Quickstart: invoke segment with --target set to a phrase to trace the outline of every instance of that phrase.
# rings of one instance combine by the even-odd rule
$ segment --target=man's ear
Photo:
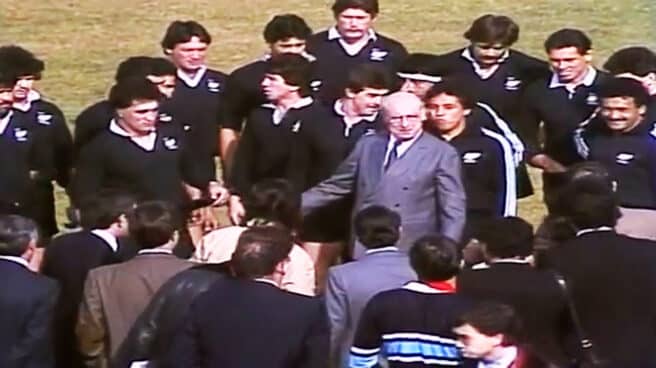
[[[494,340],[495,347],[496,346],[502,346],[504,345],[504,341],[505,339],[503,334],[499,333],[497,334],[492,336],[488,336]]]
[[[591,49],[584,54],[584,58],[588,63],[592,63],[593,55],[593,50]]]
[[[288,271],[290,261],[290,257],[287,257],[281,261],[277,264],[276,263],[275,272],[281,275],[285,275]]]
[[[464,115],[467,116],[469,116],[471,113],[472,109],[465,109],[464,111]]]
[[[422,121],[426,121],[427,117],[427,114],[426,109],[422,104],[422,106],[420,110],[420,117]]]
[[[23,258],[27,260],[31,260],[35,253],[37,248],[37,239],[31,239],[27,246],[26,250],[25,250],[21,256]]]
[[[347,98],[354,98],[356,94],[350,88],[346,88],[344,91]]]
[[[172,235],[170,241],[171,239],[172,244],[174,244],[174,245],[178,243],[180,237],[179,232],[178,230],[175,230]]]
[[[173,50],[168,48],[164,48],[166,49],[163,49],[163,53],[166,55],[171,55],[173,52]]]

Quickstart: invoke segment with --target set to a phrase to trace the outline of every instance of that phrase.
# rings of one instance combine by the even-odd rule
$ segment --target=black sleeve
[[[56,303],[59,293],[59,286],[53,281],[48,279],[48,287],[44,294],[36,301],[29,319],[25,327],[23,336],[21,341],[17,341],[12,355],[20,362],[17,366],[28,368],[41,368],[54,366],[54,359],[52,339],[53,334],[52,327],[53,316]]]
[[[548,63],[542,60],[523,54],[518,54],[517,62],[522,74],[522,78],[524,82],[529,84],[537,80],[547,78],[549,77],[551,73],[550,68]]]
[[[311,323],[303,341],[303,352],[301,355],[303,358],[299,365],[301,367],[326,367],[329,359],[329,341],[330,336],[327,315],[323,304],[320,299],[314,299],[316,312],[311,317]]]
[[[204,190],[208,186],[209,182],[215,180],[216,170],[214,159],[212,155],[206,154],[202,154],[193,147],[194,141],[185,136],[181,129],[177,135],[182,140],[181,145],[181,154],[180,167],[183,179],[186,183],[200,189]]]
[[[247,122],[235,154],[233,166],[232,170],[228,179],[228,184],[231,192],[240,195],[247,194],[252,185],[252,174],[255,163],[255,159],[257,147],[253,130],[253,121]]]
[[[205,188],[210,180],[215,180],[216,174],[216,164],[214,158],[214,149],[218,143],[217,138],[217,127],[215,125],[211,126],[197,127],[184,137],[183,146],[183,175],[190,185],[202,185],[197,188]]]
[[[75,206],[79,206],[82,200],[87,197],[98,193],[101,189],[105,178],[103,147],[97,139],[84,146],[77,159],[75,171],[71,185],[71,199]]]
[[[533,156],[541,152],[541,148],[539,140],[539,134],[541,121],[541,117],[536,104],[540,97],[538,91],[539,87],[537,84],[533,84],[526,89],[522,94],[520,102],[521,109],[520,114],[520,121],[519,128],[517,132],[524,143],[526,147],[526,157],[530,159]]]
[[[51,103],[49,111],[53,117],[51,126],[53,131],[53,149],[55,174],[54,178],[60,186],[65,187],[69,184],[72,166],[73,156],[73,139],[70,131],[66,123],[65,117],[60,109]]]
[[[302,124],[299,132],[293,136],[291,143],[290,156],[289,160],[287,161],[286,176],[287,179],[299,193],[305,190],[309,185],[308,181],[310,166],[312,159],[312,124]]]
[[[226,87],[224,91],[222,107],[220,111],[220,122],[221,128],[230,129],[239,132],[242,130],[242,124],[249,112],[253,107],[253,96],[250,96],[247,90],[240,79],[239,75],[236,71],[229,76],[226,83]]]
[[[33,142],[30,148],[29,157],[29,164],[30,170],[36,173],[36,176],[30,175],[31,179],[36,179],[40,181],[51,181],[55,174],[55,167],[52,152],[53,154],[48,130],[51,127],[41,126],[34,126],[31,130],[31,134],[33,134]]]
[[[107,127],[112,117],[112,113],[109,108],[105,109],[99,103],[94,105],[90,106],[81,112],[74,121],[74,150],[76,154],[79,153],[83,146],[91,141],[96,135]]]

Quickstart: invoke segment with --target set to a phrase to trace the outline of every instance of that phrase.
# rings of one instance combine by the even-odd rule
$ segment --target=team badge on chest
[[[46,125],[51,125],[52,115],[50,114],[45,113],[41,112],[38,112],[37,115],[37,121],[39,124]]]
[[[586,104],[593,106],[597,106],[599,103],[599,99],[597,95],[593,93],[589,93],[586,99]]]
[[[14,131],[14,136],[17,142],[23,142],[27,141],[28,137],[28,131],[24,129],[20,128],[15,128]]]
[[[164,137],[163,139],[163,143],[166,149],[171,150],[177,150],[178,148],[178,144],[176,139],[171,137]]]
[[[522,81],[512,76],[508,76],[506,80],[504,86],[506,90],[510,91],[514,91],[519,89],[521,85]]]
[[[462,159],[464,164],[474,164],[478,163],[478,162],[482,156],[482,152],[471,151],[473,152],[467,152],[462,155]]]
[[[221,84],[217,81],[213,79],[208,79],[207,82],[207,87],[210,92],[214,93],[218,93],[220,90]]]
[[[635,155],[631,153],[618,153],[616,157],[616,163],[623,165],[627,165],[634,159]]]
[[[378,48],[373,48],[370,53],[370,60],[373,61],[383,61],[384,59],[389,53],[388,51],[382,50]]]

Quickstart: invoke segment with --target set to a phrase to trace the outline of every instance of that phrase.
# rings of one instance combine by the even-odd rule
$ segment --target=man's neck
[[[290,93],[290,94],[281,98],[275,102],[275,106],[279,109],[285,111],[289,110],[290,108],[300,101],[303,97],[301,96],[297,93]]]
[[[583,82],[590,70],[589,66],[584,69],[584,71],[577,76],[572,80],[572,81],[564,83],[570,86],[576,87],[583,83]]]
[[[631,132],[637,128],[642,123],[644,119],[642,118],[641,118],[631,126],[621,131],[620,131],[616,133],[622,134],[626,134]]]
[[[181,68],[178,68],[178,71],[186,76],[191,79],[195,78],[196,76],[203,68],[202,67],[194,70],[189,70]]]
[[[120,230],[116,228],[116,227],[114,224],[110,226],[110,227],[102,229],[96,229],[99,230],[104,231],[116,238],[119,238],[121,230],[120,232]]]
[[[450,141],[461,134],[465,130],[466,126],[466,122],[462,121],[453,129],[447,132],[442,132],[441,135],[446,141]]]
[[[355,106],[352,99],[348,98],[342,98],[341,101],[342,105],[342,109],[345,117],[349,119],[354,119],[359,118],[363,115],[356,111]]]
[[[369,31],[368,31],[364,33],[363,37],[357,38],[358,39],[344,37],[344,35],[340,33],[341,38],[340,39],[345,43],[351,45],[359,43],[364,43],[369,37]]]
[[[137,131],[130,129],[121,119],[117,119],[117,124],[127,133],[128,133],[129,137],[135,138],[144,137],[149,135],[153,132],[151,131]]]
[[[484,357],[485,362],[494,362],[498,364],[505,363],[507,362],[509,364],[514,362],[517,358],[517,350],[516,346],[496,346],[491,352]]]
[[[257,278],[253,279],[254,281],[266,283],[270,284],[278,288],[280,288],[282,284],[282,279],[276,280],[276,277],[272,276],[264,276]]]

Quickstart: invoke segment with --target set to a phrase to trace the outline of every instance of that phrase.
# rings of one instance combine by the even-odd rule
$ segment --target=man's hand
[[[561,173],[566,171],[566,167],[557,161],[545,154],[538,154],[534,156],[529,160],[530,164],[543,170],[547,173]]]
[[[223,185],[215,181],[209,183],[207,191],[210,198],[215,201],[211,204],[214,206],[219,206],[224,204],[229,200],[230,194],[228,190]]]
[[[185,183],[184,188],[187,194],[191,200],[201,199],[202,195],[202,191],[199,189],[193,186],[189,185]]]
[[[235,225],[240,225],[245,218],[246,212],[244,207],[239,196],[231,195],[229,201],[229,215],[231,222]]]

